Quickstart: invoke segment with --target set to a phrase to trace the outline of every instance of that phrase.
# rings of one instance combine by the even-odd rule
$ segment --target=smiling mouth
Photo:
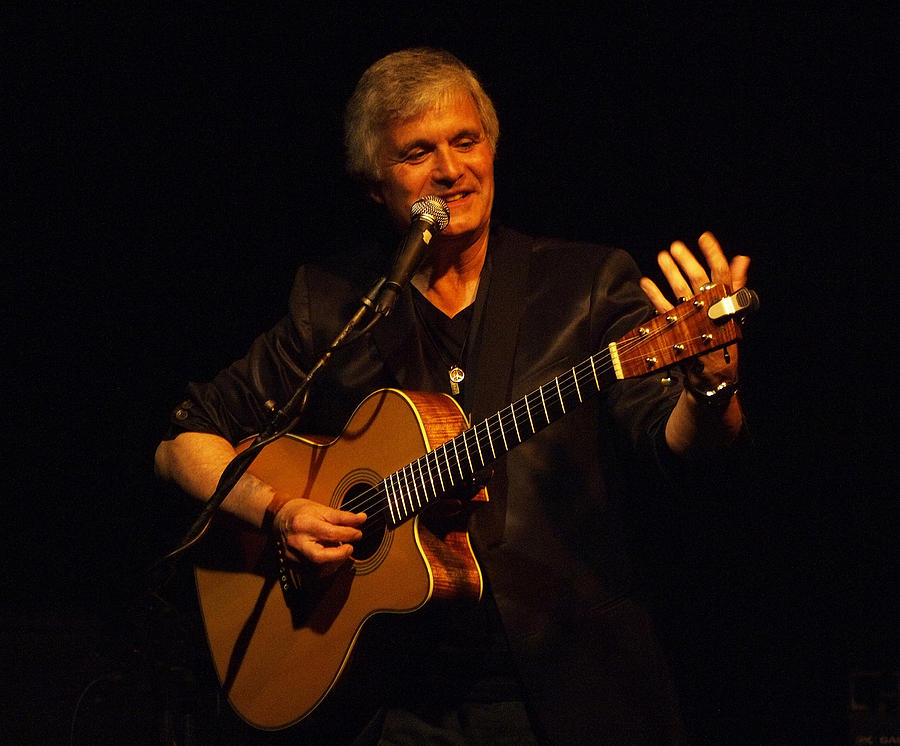
[[[442,197],[446,203],[450,204],[463,198],[469,195],[466,193],[458,193],[451,195]]]

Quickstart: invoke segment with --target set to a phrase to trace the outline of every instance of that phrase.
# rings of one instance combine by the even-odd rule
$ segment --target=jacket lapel
[[[491,279],[476,347],[478,356],[473,369],[477,371],[472,402],[472,422],[477,423],[508,405],[511,400],[512,380],[516,346],[524,304],[533,238],[509,230],[496,231],[489,249],[491,256]],[[490,499],[488,503],[480,507],[473,517],[472,532],[476,542],[485,548],[502,541],[505,526],[507,482],[505,474],[505,460],[501,458],[494,466],[494,472],[488,488]]]

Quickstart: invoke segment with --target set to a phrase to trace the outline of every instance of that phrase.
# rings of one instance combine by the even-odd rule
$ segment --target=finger
[[[358,541],[363,535],[361,530],[354,527],[338,526],[327,523],[321,523],[314,528],[313,538],[324,544],[337,544],[348,542]]]
[[[351,555],[353,550],[353,544],[348,542],[322,543],[313,536],[306,534],[291,534],[283,540],[287,551],[288,558],[294,561],[306,560],[319,565],[323,563],[337,563],[341,562]]]
[[[710,277],[712,282],[730,287],[733,280],[729,263],[718,241],[711,232],[704,232],[698,240],[698,244],[709,268]]]
[[[709,275],[706,269],[696,258],[683,242],[677,241],[670,246],[670,253],[677,263],[681,270],[687,277],[690,282],[691,290],[686,297],[698,292],[701,287],[709,281]]]
[[[658,312],[663,313],[669,310],[673,307],[666,297],[654,282],[648,278],[645,277],[640,279],[640,287]]]
[[[338,563],[342,562],[351,556],[353,549],[352,544],[342,544],[337,546],[325,547],[315,543],[310,543],[304,546],[303,553],[307,559],[317,564]]]
[[[363,512],[353,512],[332,508],[326,508],[321,514],[322,518],[334,524],[338,525],[361,526],[367,519],[367,515]]]
[[[675,296],[687,298],[695,295],[690,284],[681,271],[678,264],[670,252],[662,251],[657,258],[658,264]]]
[[[747,283],[750,261],[750,257],[742,255],[735,255],[731,261],[731,287],[732,291],[736,291],[745,286]]]

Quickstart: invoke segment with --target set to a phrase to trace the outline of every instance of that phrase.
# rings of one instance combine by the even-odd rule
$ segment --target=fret
[[[434,457],[434,468],[437,469],[438,475],[438,480],[441,484],[441,493],[446,489],[444,486],[444,478],[441,474],[441,465],[438,463],[437,456],[438,449],[437,448],[431,452]],[[429,472],[431,471],[429,468]]]
[[[563,414],[566,414],[565,404],[563,399],[562,392],[560,387],[559,376],[555,380],[558,395]]]
[[[404,497],[403,505],[407,515],[411,514],[414,509],[412,502],[412,497],[410,491],[405,467],[400,472],[403,482],[402,493]],[[409,506],[407,511],[407,501]]]
[[[409,516],[409,507],[406,502],[407,494],[403,469],[401,469],[395,472],[396,491],[398,498],[398,512],[401,516],[401,520]]]
[[[427,505],[429,501],[424,480],[422,473],[420,460],[417,459],[413,464],[413,472],[415,477],[416,466],[418,469],[418,483],[414,482],[416,486],[416,493],[421,507],[423,505]],[[421,482],[421,497],[418,488]]]
[[[434,479],[431,475],[431,467],[428,463],[428,455],[427,453],[419,459],[425,471],[428,477],[428,484],[425,483],[425,476],[422,477],[422,487],[428,495],[428,501],[434,500],[438,495],[437,485],[434,484]]]
[[[593,374],[594,380],[597,390],[600,391],[600,386],[596,370],[594,357],[593,355],[589,358]]]
[[[408,506],[407,516],[415,513],[415,507],[413,497],[413,492],[410,485],[408,470],[408,466],[401,469],[401,473],[403,480],[404,502],[404,506]]]
[[[528,416],[529,424],[533,435],[536,431],[532,417],[530,407],[528,401],[528,394],[524,398],[526,410]]]
[[[478,437],[477,428],[477,424],[472,430],[475,439],[475,443],[478,450],[479,459],[483,467],[487,463],[482,452],[480,442]]]
[[[574,366],[572,369],[572,376],[575,384],[577,396],[578,396],[579,403],[583,403],[583,401],[577,376],[576,368]]]
[[[509,452],[509,447],[506,438],[505,431],[500,414],[498,411],[497,416],[498,423],[504,447],[504,452]]]
[[[489,445],[490,445],[493,458],[496,458],[496,453],[490,431],[489,420],[485,420],[485,430],[488,437]]]
[[[399,523],[402,519],[396,480],[396,472],[390,476],[390,484],[393,497],[393,502],[394,512],[396,513],[395,522]]]
[[[550,423],[550,419],[546,404],[544,395],[543,386],[538,389],[541,397],[541,401],[547,423],[548,424]]]
[[[414,462],[408,466],[408,481],[411,486],[410,495],[410,502],[412,506],[413,513],[417,512],[418,509],[422,507],[422,504],[416,481],[414,467]]]
[[[426,497],[426,503],[431,502],[437,495],[428,469],[427,454],[416,461],[419,465],[419,471],[422,482],[422,490]],[[429,485],[432,487],[429,493]],[[426,476],[427,475],[428,480],[426,483]]]
[[[399,472],[401,479],[400,485],[401,502],[405,518],[413,514],[414,509],[409,488],[405,469],[403,469]]]
[[[399,519],[401,520],[407,517],[407,512],[403,497],[403,490],[400,478],[400,473],[396,471],[394,476],[395,486],[395,490],[397,497],[397,510]]]
[[[517,419],[514,408],[514,403],[509,405],[509,407],[515,429],[518,442],[522,444],[522,438],[520,433]]]
[[[442,492],[444,492],[446,489],[444,482],[442,470],[439,459],[439,455],[441,448],[440,446],[432,452],[434,463],[434,467],[436,471]]]
[[[582,384],[584,385],[587,390],[587,394],[590,394],[589,386],[591,378],[591,374],[585,363],[578,367],[580,368],[580,372],[579,376],[582,380]]]
[[[447,474],[452,488],[455,486],[455,481],[454,483],[452,468],[450,464],[449,454],[446,443],[440,449],[443,453],[445,462],[447,469]]]
[[[466,455],[467,463],[468,461],[470,471],[474,474],[475,470],[472,461],[471,456],[466,438],[466,432],[464,431],[459,437],[461,436],[464,447]]]
[[[413,485],[413,491],[416,496],[416,502],[420,508],[429,501],[426,500],[423,504],[422,498],[422,494],[419,490],[419,484],[422,480],[422,473],[420,469],[417,473],[416,470],[416,465],[419,463],[417,459],[409,465],[409,475]]]
[[[392,524],[396,525],[399,522],[397,513],[395,512],[394,499],[391,494],[391,482],[393,474],[383,481]]]
[[[431,492],[433,497],[437,497],[438,493],[433,478],[430,466],[429,465],[428,460],[429,452],[424,455],[425,467],[427,471],[429,482],[431,486]]]
[[[453,447],[455,461],[460,474],[460,479],[465,481],[465,476],[462,469],[462,465],[459,456],[456,444],[456,438],[453,438],[450,442],[452,443]]]
[[[482,468],[489,462],[484,457],[479,444],[477,434],[474,429],[467,430],[467,436],[471,435],[476,448],[473,452],[473,455],[477,456],[476,462],[479,466],[478,469]]]

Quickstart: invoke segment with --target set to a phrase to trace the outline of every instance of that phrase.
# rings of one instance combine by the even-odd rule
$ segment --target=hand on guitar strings
[[[360,528],[366,520],[366,514],[340,510],[308,499],[296,498],[287,501],[279,508],[274,518],[273,527],[283,544],[287,558],[294,562],[311,563],[323,576],[335,572],[350,556],[353,550],[352,542],[359,541],[363,535]]]
[[[747,281],[750,258],[742,255],[736,255],[729,261],[713,233],[704,232],[697,241],[709,269],[705,268],[682,241],[674,241],[668,250],[660,252],[657,257],[659,266],[676,298],[687,299],[699,292],[704,285],[710,283],[724,285],[730,294],[745,286]],[[683,367],[690,388],[701,391],[713,390],[723,382],[736,383],[738,375],[737,345],[697,357]],[[650,278],[643,277],[640,282],[641,288],[659,313],[664,313],[673,308],[673,304]]]

